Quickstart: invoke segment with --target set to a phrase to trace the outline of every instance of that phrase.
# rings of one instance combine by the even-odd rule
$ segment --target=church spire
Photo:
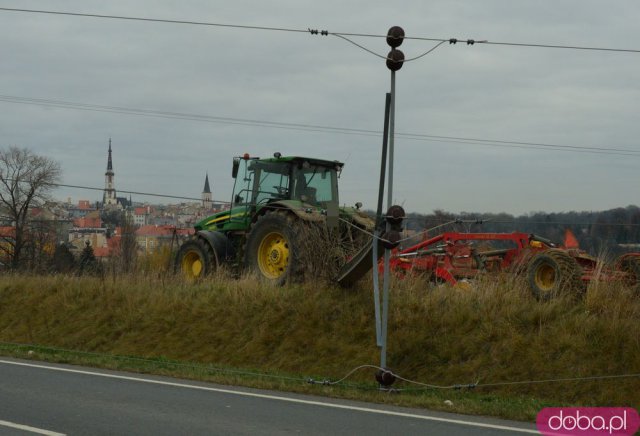
[[[204,189],[202,193],[202,205],[207,209],[211,209],[212,207],[212,194],[210,188],[208,177],[208,173],[207,172],[205,179]]]
[[[111,138],[109,138],[108,159],[107,170],[105,173],[105,187],[103,195],[103,207],[117,206],[117,201],[115,188],[114,183],[114,174],[112,162],[112,157]]]
[[[208,177],[208,172],[206,175],[204,188],[203,193],[211,193]]]
[[[112,160],[112,153],[111,142],[111,138],[109,138],[108,158],[107,171],[113,171]]]

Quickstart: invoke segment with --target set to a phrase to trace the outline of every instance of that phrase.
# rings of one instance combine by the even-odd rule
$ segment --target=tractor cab
[[[339,162],[299,157],[281,157],[280,153],[275,153],[273,158],[264,159],[252,158],[245,154],[243,157],[234,158],[232,175],[235,179],[232,201],[234,208],[243,206],[255,211],[266,205],[279,201],[289,201],[298,202],[308,207],[325,209],[338,204],[338,191],[337,180],[343,164]]]

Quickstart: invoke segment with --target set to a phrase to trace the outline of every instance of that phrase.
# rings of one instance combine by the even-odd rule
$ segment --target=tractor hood
[[[214,214],[196,223],[194,227],[196,231],[205,230],[217,230],[221,228],[232,219],[240,219],[247,215],[247,209],[244,205]]]

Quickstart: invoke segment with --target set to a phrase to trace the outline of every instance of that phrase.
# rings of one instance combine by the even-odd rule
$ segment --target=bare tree
[[[59,163],[49,158],[37,155],[28,149],[20,148],[12,146],[7,149],[0,149],[0,206],[4,220],[9,221],[14,229],[12,237],[4,236],[0,247],[8,256],[12,268],[17,269],[20,265],[24,249],[29,240],[29,229],[28,214],[30,208],[41,204],[48,198],[48,194],[61,177],[61,169]]]

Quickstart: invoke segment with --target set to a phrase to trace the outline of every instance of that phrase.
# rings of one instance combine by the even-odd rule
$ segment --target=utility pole
[[[405,34],[403,29],[397,25],[389,29],[386,40],[391,49],[386,60],[386,64],[391,73],[391,82],[390,91],[387,95],[387,107],[385,111],[385,135],[383,142],[382,163],[378,210],[380,214],[383,194],[385,160],[388,153],[387,212],[385,217],[386,228],[382,236],[384,248],[382,311],[380,315],[377,260],[377,241],[374,241],[374,293],[376,313],[376,323],[377,343],[380,348],[380,364],[381,370],[376,373],[376,380],[384,387],[390,386],[395,380],[393,373],[387,370],[387,333],[389,309],[389,290],[391,249],[399,244],[401,226],[405,213],[401,207],[393,205],[394,150],[395,106],[395,97],[396,73],[402,66],[405,58],[403,52],[396,48],[402,44]]]

